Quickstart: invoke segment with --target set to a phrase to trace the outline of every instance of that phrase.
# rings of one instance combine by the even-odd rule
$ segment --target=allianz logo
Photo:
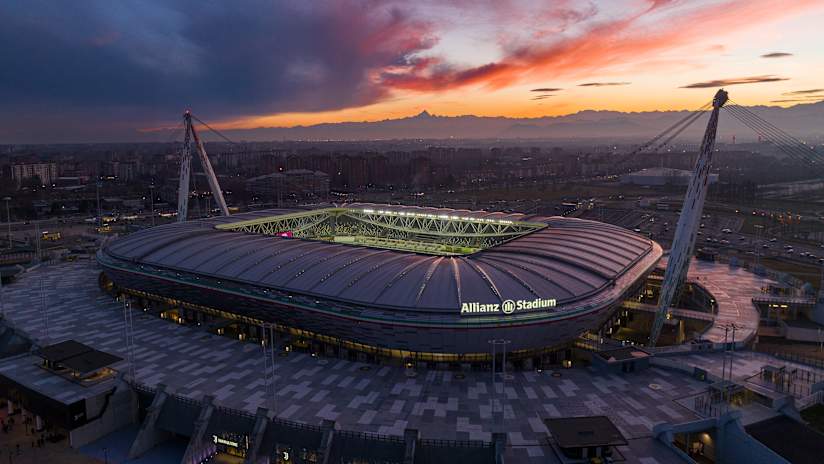
[[[526,311],[540,309],[554,308],[557,303],[556,299],[545,299],[537,298],[533,300],[525,300],[521,299],[517,300],[507,299],[500,303],[463,302],[461,306],[460,314],[478,314],[501,313],[508,315],[518,311]]]

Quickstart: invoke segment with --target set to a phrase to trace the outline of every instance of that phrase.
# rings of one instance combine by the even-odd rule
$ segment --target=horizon
[[[649,138],[677,120],[668,118],[697,110],[673,109],[626,112],[612,109],[581,109],[568,114],[524,116],[458,114],[454,115],[436,114],[425,109],[413,114],[379,120],[357,120],[288,126],[266,126],[220,130],[221,136],[202,126],[202,137],[206,143],[224,142],[223,136],[239,137],[231,143],[271,143],[372,142],[395,141],[408,139],[433,141],[444,140],[469,142],[495,139],[561,143],[595,142],[606,139],[619,144],[632,143]],[[799,137],[810,137],[813,144],[821,143],[818,128],[824,120],[824,100],[795,104],[786,107],[778,105],[754,105],[748,107],[763,115],[768,111],[769,118],[780,126],[785,125]],[[85,140],[61,140],[0,142],[0,145],[50,145],[179,143],[180,126],[136,130],[131,139]],[[634,124],[632,117],[641,118],[634,132],[615,133],[608,128],[597,134],[581,134],[575,124],[614,122],[615,119],[577,120],[573,118],[586,113],[615,115]],[[460,127],[464,135],[448,135],[449,126],[444,126],[451,121],[466,119],[485,121],[513,121],[514,126],[496,126],[502,133],[478,133],[482,128]],[[758,134],[727,114],[723,123],[719,125],[719,139],[735,136],[742,142],[760,140]],[[507,131],[518,127],[520,122],[547,121],[546,125],[536,127],[548,131],[528,134],[512,134]],[[701,123],[687,128],[676,141],[691,143],[688,139],[697,137],[701,130]],[[800,107],[812,108],[820,105],[822,112],[804,114],[804,124],[799,125],[798,115],[788,113]],[[399,127],[388,129],[381,125],[419,121],[424,125]],[[564,124],[565,134],[550,133],[556,124]],[[650,120],[649,115],[664,114],[664,120]],[[426,124],[426,120],[433,121],[436,125]],[[342,135],[339,131],[351,131]]]

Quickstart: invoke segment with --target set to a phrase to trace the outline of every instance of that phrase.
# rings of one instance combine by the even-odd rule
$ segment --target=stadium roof
[[[607,286],[655,249],[651,240],[613,225],[571,218],[431,208],[362,204],[348,204],[344,208],[378,208],[409,213],[444,215],[481,220],[539,222],[546,226],[475,253],[456,256],[440,256],[322,241],[264,235],[217,229],[216,225],[294,213],[294,210],[267,210],[161,226],[138,232],[109,244],[104,250],[109,256],[131,262],[241,282],[305,295],[375,307],[454,312],[464,302],[494,303],[506,300],[556,299],[558,306],[590,296]]]

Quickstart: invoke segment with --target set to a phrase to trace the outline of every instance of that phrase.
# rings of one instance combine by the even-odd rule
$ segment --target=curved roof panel
[[[160,226],[126,236],[107,245],[103,251],[111,257],[129,262],[242,282],[283,291],[380,308],[417,311],[453,311],[464,302],[494,303],[507,299],[555,298],[560,305],[588,297],[616,279],[655,249],[649,239],[613,225],[578,219],[506,213],[355,203],[346,208],[380,208],[387,211],[455,216],[465,218],[539,222],[547,226],[470,255],[440,256],[322,241],[252,234],[214,228],[219,225],[293,212],[281,210],[269,210]]]

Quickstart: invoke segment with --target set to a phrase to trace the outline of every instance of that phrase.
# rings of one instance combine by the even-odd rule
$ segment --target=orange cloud
[[[680,15],[674,13],[656,22],[656,27],[652,30],[642,22],[648,15],[666,15],[671,11],[659,11],[670,5],[670,0],[652,1],[649,8],[632,16],[595,25],[580,35],[562,39],[549,45],[538,42],[509,51],[500,61],[470,68],[460,68],[440,62],[433,66],[410,59],[411,67],[402,71],[388,70],[378,75],[381,84],[389,88],[424,92],[439,91],[471,85],[481,85],[493,89],[498,89],[538,75],[542,77],[578,76],[608,69],[613,66],[630,62],[672,49],[688,45],[711,30],[721,34],[769,21],[813,7],[821,7],[820,0],[798,0],[789,3],[779,0],[733,0],[701,7]]]
[[[617,86],[630,85],[630,82],[589,82],[587,83],[578,84],[579,87],[600,87]]]

